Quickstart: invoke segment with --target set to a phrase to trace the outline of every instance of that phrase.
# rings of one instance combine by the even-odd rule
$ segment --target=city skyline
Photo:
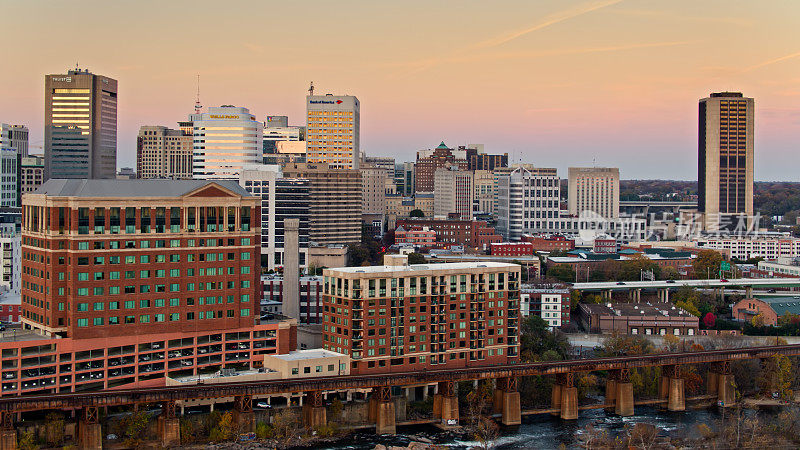
[[[800,44],[792,25],[800,7],[776,2],[730,5],[726,2],[680,3],[669,4],[610,0],[540,3],[505,2],[488,11],[480,4],[463,4],[457,11],[444,4],[425,6],[425,10],[359,2],[317,6],[313,15],[304,6],[290,4],[230,5],[220,12],[208,2],[194,2],[190,10],[178,3],[165,5],[147,2],[90,9],[88,31],[64,40],[52,40],[52,33],[67,33],[67,23],[58,20],[78,13],[65,5],[34,2],[7,5],[8,14],[18,18],[4,30],[15,40],[15,69],[0,75],[3,84],[16,87],[0,99],[4,122],[23,124],[31,130],[31,153],[42,153],[44,106],[42,76],[79,66],[119,80],[118,166],[135,167],[136,139],[140,125],[175,126],[192,112],[196,90],[196,74],[200,74],[201,102],[207,106],[231,104],[248,108],[262,122],[269,115],[288,115],[291,125],[303,125],[306,88],[313,80],[319,94],[356,95],[363,104],[361,150],[369,156],[394,156],[398,162],[414,160],[414,153],[444,140],[451,148],[468,143],[484,143],[487,153],[509,153],[510,162],[529,162],[541,167],[556,167],[563,176],[568,166],[619,166],[621,178],[696,179],[697,137],[697,101],[713,92],[733,90],[756,99],[755,180],[795,180],[795,176],[782,158],[794,150],[794,138],[800,130],[797,69]],[[233,24],[241,30],[259,30],[259,36],[204,31]],[[333,35],[342,43],[335,52],[321,42]],[[149,23],[152,34],[140,36],[136,24]],[[281,16],[264,30],[259,18]],[[112,19],[123,14],[130,19],[122,24]],[[154,52],[162,45],[175,52]]]

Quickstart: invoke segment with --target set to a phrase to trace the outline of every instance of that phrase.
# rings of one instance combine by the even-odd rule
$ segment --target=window
[[[165,300],[163,299],[155,299],[154,302],[154,306],[157,307],[164,307],[165,305]]]
[[[294,375],[298,375],[299,371],[298,368],[292,368],[291,370],[291,374]]]
[[[82,312],[88,311],[88,303],[78,303],[77,307],[77,311]]]
[[[88,296],[88,288],[78,288],[77,291],[77,295],[80,296]]]
[[[150,316],[148,315],[140,315],[139,323],[149,323],[150,321]]]
[[[93,304],[93,311],[103,311],[104,309],[104,303],[102,302],[96,302],[94,303]]]
[[[169,303],[170,307],[176,307],[180,306],[180,300],[176,298],[172,298],[174,299],[170,299]]]
[[[96,326],[102,326],[104,323],[104,321],[102,317],[97,317],[93,318],[93,325]]]
[[[250,314],[250,309],[241,309],[240,312],[240,316],[243,317],[248,317]]]
[[[131,300],[129,301],[125,301],[124,304],[125,309],[134,309],[135,307],[135,301]]]
[[[157,322],[165,322],[165,314],[155,314],[154,317],[154,321]]]
[[[88,325],[88,319],[86,318],[81,318],[77,319],[77,326],[80,327],[87,327]]]
[[[111,301],[113,302],[109,302],[109,310],[118,310],[119,308],[119,302],[115,301]]]

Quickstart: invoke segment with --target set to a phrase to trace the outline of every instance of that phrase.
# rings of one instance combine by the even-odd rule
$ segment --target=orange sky
[[[118,166],[135,166],[135,137],[140,125],[175,125],[193,109],[196,73],[201,75],[201,100],[204,105],[232,104],[248,107],[260,120],[271,114],[290,115],[290,123],[301,124],[308,81],[314,80],[318,93],[355,94],[362,103],[362,150],[369,155],[389,155],[411,161],[416,150],[437,145],[442,139],[448,144],[484,143],[488,152],[509,152],[513,159],[556,168],[566,177],[566,166],[596,164],[621,167],[621,177],[696,179],[697,100],[712,91],[735,90],[756,98],[756,179],[798,181],[795,167],[785,162],[797,160],[797,138],[800,131],[800,1],[649,1],[637,0],[535,1],[417,1],[395,2],[355,1],[138,1],[134,2],[29,0],[4,2],[0,114],[0,122],[27,124],[32,130],[31,146],[42,145],[43,74],[63,72],[79,62],[81,66],[119,80]]]

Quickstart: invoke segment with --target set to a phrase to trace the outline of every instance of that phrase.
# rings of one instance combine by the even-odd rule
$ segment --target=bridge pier
[[[753,298],[753,287],[751,286],[746,286],[745,289],[746,293],[745,298],[746,298],[748,299]]]
[[[395,406],[391,396],[391,386],[382,386],[374,389],[370,401],[372,402],[372,397],[376,398],[370,405],[370,413],[374,408],[374,418],[376,425],[376,434],[396,434]]]
[[[570,372],[558,375],[556,385],[554,385],[552,400],[554,409],[559,408],[560,410],[559,417],[564,420],[576,420],[578,417],[578,402],[577,389],[574,385],[574,374]]]
[[[632,289],[628,291],[629,295],[629,299],[633,302],[639,303],[641,300],[641,293],[642,289],[638,288],[636,289]]]
[[[614,412],[616,404],[616,384],[615,373],[609,370],[609,375],[606,381],[605,400],[605,411],[609,413]]]
[[[505,426],[521,425],[521,412],[520,395],[517,389],[517,378],[497,378],[496,388],[494,392],[494,412],[502,414],[501,423]]]
[[[78,447],[87,450],[102,450],[102,430],[99,421],[99,415],[97,407],[85,407],[83,410],[83,416],[79,422],[78,431]]]
[[[709,372],[709,393],[716,393],[719,402],[721,402],[721,406],[726,407],[732,406],[736,403],[735,390],[735,381],[730,369],[730,361],[723,361],[714,365]]]
[[[602,295],[603,299],[609,300],[609,302],[612,298],[612,290],[608,289],[602,291]]]
[[[660,386],[660,399],[668,401],[666,407],[669,411],[685,411],[685,382],[679,375],[679,366],[671,365],[662,367]]]
[[[306,400],[303,405],[302,410],[303,422],[304,426],[310,429],[318,428],[327,424],[327,412],[324,403],[323,395],[321,391],[313,391],[306,394]]]
[[[630,379],[630,374],[628,369],[619,369],[614,375],[614,389],[615,393],[614,398],[614,413],[620,416],[632,416],[634,412],[633,388]]]
[[[242,432],[253,432],[255,429],[255,420],[252,405],[252,396],[249,395],[234,396],[234,421],[239,427]]]
[[[162,447],[165,448],[177,445],[180,445],[181,438],[180,433],[180,422],[177,416],[177,406],[175,401],[164,402],[162,407],[162,411],[157,420],[158,433],[160,438]]]
[[[669,288],[662,288],[664,289],[659,289],[658,294],[658,298],[660,302],[667,303],[669,302]]]
[[[439,419],[441,424],[447,426],[457,426],[459,419],[459,411],[458,398],[455,392],[455,382],[450,380],[438,382],[438,387],[437,392],[434,396],[434,418]]]
[[[17,433],[14,427],[14,420],[16,413],[12,411],[0,411],[0,450],[17,450]]]

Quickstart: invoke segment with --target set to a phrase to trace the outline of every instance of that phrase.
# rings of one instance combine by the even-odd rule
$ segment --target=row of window
[[[97,326],[127,324],[133,324],[137,323],[137,318],[133,315],[119,317],[115,316],[106,318],[100,317],[95,317],[91,319],[93,326]],[[171,322],[180,321],[180,313],[160,314],[152,314],[152,322],[157,323],[170,321]],[[198,320],[220,319],[223,318],[223,310],[216,311],[201,311],[197,313]],[[147,314],[143,314],[138,316],[138,324],[151,323],[151,315]],[[90,318],[78,318],[76,323],[78,327],[88,327]],[[250,317],[250,309],[241,309],[239,313],[240,317]],[[227,310],[226,318],[235,318],[235,310]],[[186,313],[186,320],[195,320],[195,312]]]

